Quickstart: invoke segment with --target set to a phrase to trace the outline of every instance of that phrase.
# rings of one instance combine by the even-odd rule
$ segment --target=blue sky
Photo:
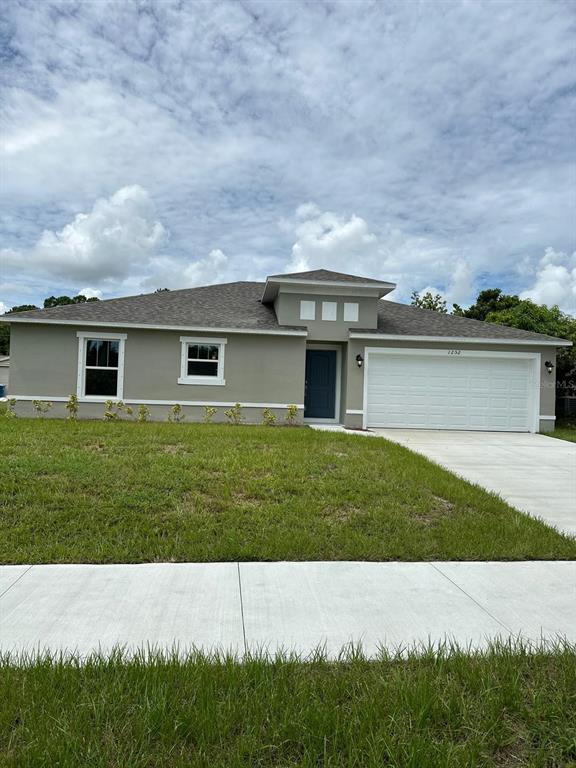
[[[576,305],[576,174],[575,169],[576,5],[561,1],[317,2],[169,2],[63,2],[7,0],[1,29],[2,93],[0,308],[41,301],[46,295],[81,291],[105,297],[242,279],[259,279],[280,271],[324,267],[392,280],[399,286],[392,298],[405,301],[413,289],[437,288],[451,301],[468,304],[480,288],[495,285],[574,312]]]

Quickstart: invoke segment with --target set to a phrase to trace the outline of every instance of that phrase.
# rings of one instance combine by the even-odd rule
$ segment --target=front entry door
[[[305,385],[304,418],[331,419],[335,418],[336,386],[336,366],[337,354],[336,350],[308,349],[306,353]]]

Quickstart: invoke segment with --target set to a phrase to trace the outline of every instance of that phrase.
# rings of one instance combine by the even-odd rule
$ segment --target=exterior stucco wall
[[[555,412],[556,379],[555,375],[556,367],[556,353],[554,347],[540,347],[536,345],[520,345],[496,344],[484,345],[448,342],[437,343],[408,341],[403,342],[351,339],[348,345],[346,407],[347,411],[353,410],[362,411],[364,406],[363,401],[364,376],[365,368],[359,369],[356,364],[356,355],[360,353],[365,357],[365,347],[424,349],[455,349],[470,350],[489,349],[493,351],[508,352],[535,352],[541,354],[540,369],[540,431],[551,431],[554,427],[554,419],[542,419],[543,416],[554,416]],[[357,428],[362,426],[362,414],[354,414],[346,413],[345,422],[347,426]],[[548,374],[544,365],[548,359],[555,365],[552,374]]]
[[[304,404],[305,337],[221,333],[206,334],[132,329],[125,329],[124,402],[138,400],[150,403],[161,399],[170,403],[201,402],[213,403]],[[78,354],[77,331],[94,332],[95,336],[107,330],[72,326],[14,325],[12,329],[11,370],[11,395],[16,398],[26,396],[49,400],[60,397],[66,398],[77,390]],[[226,384],[222,386],[178,384],[181,361],[180,335],[209,338],[226,338],[224,374]],[[113,332],[123,331],[114,327]]]
[[[308,340],[335,341],[347,341],[349,329],[359,328],[366,329],[377,328],[377,308],[378,300],[377,296],[360,296],[331,294],[327,292],[320,293],[286,292],[282,290],[279,294],[274,304],[279,324],[291,326],[302,326],[308,328]],[[316,320],[300,320],[300,300],[315,301],[316,305]],[[333,321],[322,321],[322,305],[323,301],[335,302],[337,306],[337,319]],[[344,303],[357,303],[359,307],[359,318],[357,322],[344,321]]]

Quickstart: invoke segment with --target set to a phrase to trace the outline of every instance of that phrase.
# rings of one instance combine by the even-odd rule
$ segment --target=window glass
[[[215,345],[191,344],[188,347],[187,376],[218,376],[219,346]]]
[[[352,303],[344,302],[344,320],[351,322],[357,322],[359,314],[359,307],[358,303]]]
[[[118,371],[113,369],[93,368],[87,368],[85,372],[85,395],[100,396],[110,396],[114,397],[117,395]]]
[[[315,308],[316,306],[315,301],[305,300],[300,300],[300,319],[305,320],[315,320]]]
[[[337,303],[329,301],[322,301],[322,320],[327,321],[336,321],[337,317]]]
[[[110,340],[98,340],[88,339],[86,343],[86,365],[90,366],[106,368],[111,367],[118,367],[118,358],[119,342]]]

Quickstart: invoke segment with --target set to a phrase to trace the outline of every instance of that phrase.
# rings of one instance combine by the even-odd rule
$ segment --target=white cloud
[[[575,76],[572,9],[567,3],[523,3],[507,0],[493,4],[460,0],[443,4],[440,15],[431,3],[359,2],[355,3],[261,2],[226,0],[200,7],[194,3],[67,3],[45,0],[40,3],[8,3],[5,11],[3,75],[2,238],[11,282],[23,287],[1,295],[13,304],[84,284],[110,292],[165,284],[162,263],[180,275],[189,267],[191,280],[204,279],[214,270],[226,280],[277,273],[290,261],[314,264],[317,257],[333,258],[333,267],[396,279],[403,293],[434,284],[460,302],[475,277],[517,293],[525,284],[515,265],[526,255],[531,265],[548,244],[565,253],[574,250],[572,202],[574,144],[571,130]],[[158,212],[143,216],[149,228],[159,221],[170,234],[170,254],[138,233],[134,256],[105,255],[121,242],[123,255],[131,250],[130,237],[114,239],[106,253],[95,244],[104,238],[72,220],[80,210],[90,216],[94,202],[129,184],[140,185],[156,203]],[[49,234],[43,270],[32,257],[45,229]],[[93,259],[72,258],[78,240],[87,235]],[[324,218],[324,230],[295,234],[296,225]],[[217,246],[229,258],[226,265],[211,264],[208,254]],[[302,203],[285,227],[276,223]],[[470,274],[456,275],[460,264],[465,264]],[[345,245],[356,255],[346,260]],[[71,222],[70,238],[62,229]]]
[[[521,298],[550,306],[557,305],[563,310],[572,314],[576,314],[576,252],[570,254],[548,247],[536,270],[534,285],[520,294]]]
[[[297,208],[295,217],[291,220],[284,219],[284,225],[292,220],[292,230],[296,240],[292,247],[292,260],[284,267],[288,272],[322,268],[390,280],[398,284],[398,290],[394,292],[393,299],[406,299],[413,290],[432,290],[447,297],[448,301],[460,303],[472,298],[475,271],[451,247],[430,238],[416,237],[405,234],[399,228],[385,227],[381,235],[377,236],[370,228],[366,220],[355,214],[344,216],[329,212],[322,213],[316,205],[309,203]],[[439,288],[421,288],[427,283],[439,281],[444,286]]]
[[[345,262],[349,264],[371,258],[377,245],[377,237],[369,232],[366,221],[355,214],[346,219],[329,212],[321,213],[316,206],[308,205],[297,208],[296,217],[301,220],[295,230],[297,241],[292,248],[292,259],[287,268],[287,272],[307,270],[317,266],[326,266],[327,260],[332,264]]]
[[[220,249],[212,249],[206,258],[197,260],[185,268],[183,274],[185,284],[190,287],[202,285],[209,285],[224,282],[230,278],[231,265],[230,260]]]
[[[7,311],[8,313],[9,308],[4,302],[0,301],[0,315],[5,314]]]
[[[103,299],[103,293],[101,290],[88,287],[86,287],[77,291],[77,295],[82,295],[87,298],[94,298]]]
[[[74,282],[83,278],[98,282],[126,277],[135,269],[144,267],[160,246],[166,241],[167,233],[162,224],[155,219],[153,204],[147,191],[138,185],[122,187],[110,197],[97,200],[90,212],[77,214],[71,222],[58,231],[45,230],[33,248],[26,252],[19,252],[9,249],[2,252],[3,264],[26,271],[39,271]]]

